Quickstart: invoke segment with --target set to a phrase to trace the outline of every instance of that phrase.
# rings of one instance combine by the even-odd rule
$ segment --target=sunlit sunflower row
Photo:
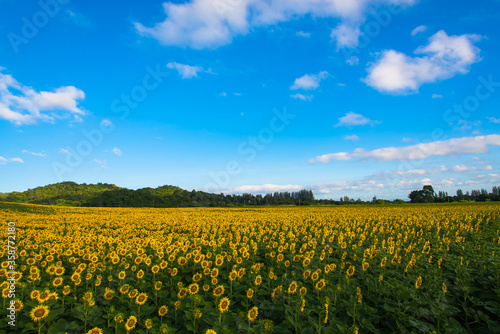
[[[500,205],[491,203],[473,204],[316,207],[289,207],[246,209],[130,209],[68,208],[0,203],[0,220],[3,225],[0,272],[3,303],[0,333],[10,331],[7,306],[14,299],[17,331],[29,333],[295,333],[358,333],[418,332],[429,333],[471,332],[500,333]],[[8,222],[15,222],[16,274],[10,275],[7,244]],[[7,278],[15,278],[15,298]]]

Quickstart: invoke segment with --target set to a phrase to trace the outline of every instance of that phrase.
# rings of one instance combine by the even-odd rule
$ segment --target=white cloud
[[[355,56],[352,56],[346,60],[346,62],[347,64],[352,66],[355,65],[359,64],[359,58]]]
[[[71,153],[67,150],[62,148],[59,150],[59,153],[68,155],[69,154]]]
[[[343,23],[336,26],[336,28],[332,29],[331,34],[332,39],[336,40],[337,44],[337,49],[344,48],[352,48],[357,46],[359,42],[359,37],[361,33],[359,25],[355,25],[346,23]]]
[[[340,152],[321,155],[309,160],[310,163],[318,162],[322,162],[326,163],[332,160],[350,160],[353,158],[360,158],[380,161],[403,160],[416,160],[425,159],[434,156],[445,156],[466,154],[475,153],[485,153],[489,152],[489,146],[500,146],[500,135],[490,135],[486,136],[480,136],[456,138],[442,141],[438,141],[402,147],[390,147],[377,149],[369,151],[361,148],[358,148],[351,152]]]
[[[99,169],[105,169],[109,168],[107,164],[106,160],[104,160],[94,159],[94,163],[95,161],[98,165],[99,163]]]
[[[330,0],[326,1],[316,0],[194,0],[180,4],[169,2],[162,4],[167,18],[151,27],[146,27],[140,23],[134,22],[135,27],[139,34],[153,38],[165,45],[172,45],[197,49],[214,48],[229,44],[236,36],[246,34],[254,28],[259,27],[264,27],[308,15],[315,17],[340,19],[340,23],[333,34],[340,46],[355,46],[356,36],[360,26],[366,19],[367,13],[385,5],[410,6],[414,4],[416,0]]]
[[[296,36],[298,36],[308,38],[311,36],[311,33],[300,31],[299,30],[296,34]]]
[[[351,134],[353,135],[348,135],[344,136],[344,139],[347,140],[351,140],[355,141],[360,139],[359,138],[356,134]]]
[[[329,75],[327,71],[322,71],[317,74],[307,74],[299,78],[295,79],[294,84],[289,88],[292,90],[304,89],[305,90],[314,90],[318,88],[321,81],[322,80],[328,77]]]
[[[23,153],[29,154],[40,157],[44,157],[47,155],[43,153],[31,152],[27,150],[22,150]]]
[[[0,165],[4,165],[8,163],[13,162],[24,163],[24,161],[20,158],[17,157],[8,159],[1,156],[0,157]]]
[[[116,148],[116,147],[112,149],[112,151],[115,155],[120,156],[122,155],[122,151],[118,148]]]
[[[443,96],[439,94],[432,94],[432,98],[434,99],[439,98],[443,98]]]
[[[425,32],[427,30],[427,26],[423,25],[421,25],[417,27],[412,30],[411,35],[414,36],[418,34],[418,33]]]
[[[480,61],[479,50],[473,43],[479,41],[481,37],[476,35],[449,36],[442,30],[430,37],[428,45],[417,48],[414,53],[425,55],[421,57],[411,57],[395,50],[384,50],[379,59],[368,67],[368,76],[363,80],[370,86],[382,92],[398,94],[416,93],[423,84],[451,78],[457,74],[464,74],[468,72],[470,65]]]
[[[72,86],[68,86],[60,87],[51,91],[42,91],[38,92],[31,88],[20,83],[10,75],[4,74],[0,72],[0,118],[7,120],[17,125],[28,124],[33,124],[40,120],[48,122],[53,122],[57,119],[63,118],[69,115],[77,119],[86,114],[84,110],[78,107],[79,100],[84,100],[85,96],[84,92]]]
[[[291,95],[289,96],[295,99],[299,99],[305,101],[311,101],[313,97],[312,95],[306,95],[298,93],[296,94]]]
[[[189,79],[194,77],[198,77],[198,72],[202,71],[203,69],[202,67],[196,66],[192,66],[175,62],[171,62],[167,64],[167,68],[172,69],[174,69],[181,75],[182,79]]]
[[[227,93],[226,92],[222,92],[218,95],[225,97],[227,96]]]
[[[360,114],[355,113],[351,111],[351,112],[346,113],[346,115],[340,118],[339,119],[339,123],[336,124],[335,127],[342,126],[353,126],[366,125],[368,124],[373,125],[378,124],[381,122],[371,120],[368,118]]]
[[[492,117],[487,117],[488,120],[492,123],[496,124],[500,124],[500,119],[499,119]]]
[[[262,185],[246,185],[237,187],[227,192],[230,193],[268,193],[286,191],[298,191],[304,189],[304,187],[300,185],[283,185],[266,184]]]
[[[412,138],[408,137],[403,137],[402,140],[404,142],[411,142],[414,140]]]

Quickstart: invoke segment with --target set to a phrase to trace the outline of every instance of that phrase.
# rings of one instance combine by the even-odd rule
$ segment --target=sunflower
[[[177,262],[180,266],[184,266],[187,262],[187,259],[184,257],[179,257],[177,261]]]
[[[137,318],[135,316],[131,316],[126,320],[125,324],[125,328],[128,332],[129,331],[134,328],[135,328],[137,322]]]
[[[49,310],[50,309],[46,306],[44,305],[40,305],[33,308],[30,313],[30,316],[33,321],[38,322],[48,316]]]
[[[144,276],[144,272],[142,269],[138,271],[136,275],[138,279],[142,279]]]
[[[152,328],[152,321],[151,319],[147,319],[145,322],[145,326],[148,330]]]
[[[369,265],[369,263],[367,262],[363,262],[362,268],[364,272],[365,271],[368,269]]]
[[[444,282],[442,285],[442,289],[443,293],[447,293],[447,286]]]
[[[206,284],[204,286],[203,284],[203,289],[205,292],[209,291],[210,287],[210,285]]]
[[[133,290],[128,293],[128,297],[131,299],[133,299],[137,297],[138,293],[139,293],[137,289],[135,289]]]
[[[303,266],[307,267],[310,263],[311,261],[311,259],[306,257],[303,261]]]
[[[159,272],[160,268],[158,265],[155,265],[151,267],[151,270],[153,274],[157,274]]]
[[[302,287],[299,289],[299,293],[302,295],[305,295],[307,293],[307,289],[306,287]]]
[[[226,297],[224,297],[219,303],[218,308],[221,313],[223,313],[227,311],[230,304],[230,300]]]
[[[148,297],[146,293],[141,293],[139,294],[138,294],[135,300],[135,303],[139,305],[142,305],[147,301]]]
[[[201,280],[202,276],[200,273],[195,273],[197,274],[194,274],[192,278],[194,282],[197,282]]]
[[[353,276],[354,272],[355,272],[355,268],[354,266],[350,266],[347,271],[347,275],[350,277]]]
[[[154,287],[156,291],[159,291],[160,290],[162,286],[162,282],[161,281],[157,281],[156,283],[155,281]]]
[[[42,292],[41,292],[36,299],[41,304],[48,300],[50,295],[50,291],[46,290]]]
[[[210,275],[212,278],[216,278],[218,276],[219,272],[217,268],[213,268],[210,274]]]
[[[126,277],[126,275],[125,271],[121,271],[118,275],[118,277],[121,281],[122,280]]]
[[[15,312],[19,312],[24,306],[21,300],[17,299],[15,299],[13,304],[14,306],[14,308]]]
[[[422,284],[422,278],[423,277],[419,276],[416,281],[415,284],[415,288],[418,289]]]
[[[114,317],[114,321],[117,323],[119,323],[123,322],[123,315],[120,313],[118,314]]]
[[[170,274],[172,277],[176,276],[178,272],[177,268],[173,268],[170,273]]]
[[[255,306],[251,309],[250,309],[247,316],[250,321],[255,321],[258,315],[258,307]]]
[[[255,279],[255,283],[254,281],[255,285],[259,286],[257,285],[260,285],[262,283],[262,279],[261,275],[258,275]]]
[[[40,293],[38,290],[33,290],[30,294],[30,298],[33,299],[37,299]]]
[[[121,288],[120,286],[120,290],[119,290],[121,294],[127,294],[130,288],[129,284],[127,284],[123,285]]]
[[[229,276],[229,278],[232,282],[233,281],[238,277],[238,273],[234,270],[232,270]]]
[[[325,286],[326,284],[324,279],[322,279],[318,281],[315,286],[315,289],[320,290],[322,290]]]
[[[384,257],[381,261],[380,266],[383,267],[386,265],[387,261],[387,257]]]
[[[296,281],[292,281],[289,286],[288,289],[288,293],[291,294],[295,294],[297,290],[297,283]]]
[[[311,274],[310,270],[306,270],[305,272],[304,270],[303,276],[305,279],[309,278]]]
[[[106,287],[105,289],[104,298],[106,300],[111,300],[113,297],[113,295],[115,291],[110,289]]]
[[[274,298],[280,295],[282,291],[282,286],[280,286],[276,287],[273,291],[272,296],[272,298]]]
[[[238,276],[240,279],[244,276],[245,272],[245,268],[240,268],[238,271]]]
[[[189,293],[192,295],[196,294],[197,292],[198,294],[199,289],[199,285],[196,283],[192,283],[194,284],[190,284],[188,288],[189,289]]]
[[[311,274],[311,278],[314,282],[315,281],[319,278],[319,276],[318,272],[315,272]]]
[[[158,315],[161,317],[165,316],[166,315],[168,311],[168,307],[164,305],[160,307],[158,311]]]
[[[87,332],[87,334],[102,334],[102,330],[99,328],[96,327],[92,329]]]
[[[186,288],[182,288],[178,293],[178,299],[183,299],[186,295],[188,291]]]
[[[215,261],[216,266],[220,266],[222,265],[224,261],[222,257],[217,257]]]
[[[219,297],[224,293],[224,289],[223,285],[220,285],[215,288],[214,287],[213,294],[214,296],[218,298]]]
[[[217,332],[212,329],[206,329],[208,330],[204,333],[207,334],[217,334]]]
[[[254,292],[254,290],[250,288],[249,288],[247,292],[247,297],[248,299],[252,299]]]

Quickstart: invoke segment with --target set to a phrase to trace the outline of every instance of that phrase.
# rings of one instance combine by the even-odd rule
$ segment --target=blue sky
[[[500,50],[500,1],[360,0],[351,1],[333,0],[198,0],[167,2],[46,0],[23,2],[0,0],[0,192],[19,191],[61,181],[88,183],[104,182],[134,189],[172,184],[183,188],[229,193],[250,193],[311,189],[317,198],[338,198],[345,195],[355,198],[406,198],[410,191],[431,183],[436,190],[449,191],[488,188],[500,184],[500,68],[497,61]]]

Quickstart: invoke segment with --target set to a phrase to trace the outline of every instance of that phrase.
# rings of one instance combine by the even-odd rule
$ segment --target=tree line
[[[462,189],[457,189],[455,196],[450,196],[446,191],[439,191],[436,193],[431,185],[424,185],[422,190],[414,190],[408,195],[411,203],[446,203],[466,201],[486,202],[487,201],[500,201],[500,187],[494,186],[492,187],[492,191],[490,192],[483,188],[481,189],[463,192]]]

